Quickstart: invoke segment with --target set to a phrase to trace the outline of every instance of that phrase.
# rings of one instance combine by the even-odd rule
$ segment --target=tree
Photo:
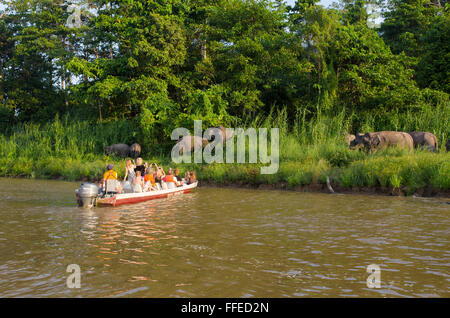
[[[442,4],[446,1],[438,0],[389,0],[384,6],[385,8],[383,16],[384,20],[381,26],[380,30],[385,41],[391,48],[393,52],[397,54],[403,52],[410,56],[418,57],[422,51],[421,35],[423,34],[436,22],[439,12],[442,12]]]
[[[284,6],[274,6],[268,1],[246,1],[231,0],[224,2],[222,7],[214,7],[210,17],[210,45],[213,49],[211,56],[212,62],[215,72],[215,81],[224,87],[230,106],[229,112],[233,115],[240,116],[254,115],[260,111],[268,113],[273,105],[291,104],[296,97],[294,92],[296,88],[295,81],[303,70],[304,61],[298,59],[299,53],[293,50],[293,37],[285,32],[287,25],[285,17],[286,12]]]
[[[378,35],[376,31],[369,28],[364,24],[341,26],[332,44],[335,58],[336,72],[338,79],[338,99],[351,109],[359,113],[368,112],[376,112],[380,114],[391,110],[404,111],[418,102],[418,89],[412,77],[414,72],[412,59],[403,54],[399,55],[392,54],[390,49]]]
[[[109,3],[102,1],[94,1],[97,7],[97,16],[91,19],[90,25],[94,30],[87,34],[91,47],[95,47],[95,57],[75,58],[68,64],[69,69],[76,74],[87,77],[88,81],[79,88],[86,91],[87,103],[97,105],[99,118],[108,117],[133,117],[139,114],[147,99],[156,94],[168,94],[169,85],[178,85],[178,80],[173,71],[174,67],[183,64],[186,53],[184,33],[177,16],[172,15],[173,4],[165,1],[150,0],[142,1],[131,1],[122,0]]]
[[[450,93],[450,9],[449,5],[447,4],[448,8],[442,15],[438,16],[438,20],[426,33],[421,36],[420,40],[423,46],[423,53],[421,56],[417,66],[416,79],[419,85],[423,88],[430,88]]]
[[[350,24],[367,23],[368,15],[366,8],[366,4],[370,1],[364,0],[341,0],[343,6],[341,10],[344,22]]]
[[[13,110],[21,120],[46,120],[54,115],[64,104],[61,100],[61,95],[55,86],[57,77],[62,76],[62,61],[67,56],[60,36],[65,36],[60,27],[64,20],[63,9],[59,3],[51,2],[17,0],[10,3],[7,9],[7,35],[6,42],[13,44],[9,58],[3,66],[3,73],[4,79],[3,84],[7,107]]]

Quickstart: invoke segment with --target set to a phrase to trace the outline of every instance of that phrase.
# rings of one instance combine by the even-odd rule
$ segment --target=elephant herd
[[[438,149],[438,142],[436,136],[429,132],[408,132],[386,131],[379,132],[371,132],[362,134],[358,133],[355,135],[347,134],[347,143],[350,149],[363,149],[370,151],[388,147],[397,147],[411,150],[415,148],[420,148],[436,152]],[[447,151],[450,151],[450,139],[446,144]]]
[[[436,136],[429,132],[410,132],[384,131],[379,132],[370,132],[362,134],[358,133],[356,135],[350,134],[346,135],[348,145],[350,149],[363,149],[367,151],[371,151],[387,147],[396,147],[408,149],[420,148],[436,152],[438,149],[438,142]],[[116,155],[122,157],[128,157],[136,158],[141,155],[141,146],[136,143],[130,146],[126,144],[115,144],[106,147],[106,154],[111,155]],[[191,148],[191,151],[198,147],[205,147],[209,142],[207,139],[196,136],[186,136],[179,139],[177,144],[181,147],[178,149],[186,149]],[[233,131],[227,132],[225,127],[218,127],[222,134],[224,142],[233,137]],[[446,150],[450,152],[450,139],[446,143]]]
[[[105,151],[107,155],[115,155],[121,157],[131,157],[135,159],[141,155],[141,146],[135,142],[133,145],[129,146],[126,144],[118,143],[120,144],[114,144],[106,147]],[[203,148],[209,143],[208,139],[197,136],[185,136],[180,138],[177,143],[181,147],[178,149],[191,149],[192,152],[196,148]],[[233,131],[227,132],[226,128],[222,126],[218,127],[214,127],[221,131],[224,142],[229,139],[233,137],[234,133]]]

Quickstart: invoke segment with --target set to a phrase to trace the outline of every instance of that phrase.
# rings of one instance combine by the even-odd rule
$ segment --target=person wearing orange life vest
[[[178,187],[178,182],[175,180],[172,169],[170,167],[168,173],[163,179],[163,181],[167,183],[172,182]]]
[[[144,177],[144,192],[153,190],[157,190],[156,186],[156,182],[154,176],[154,170],[150,167],[148,167],[146,172],[147,172],[145,176]]]

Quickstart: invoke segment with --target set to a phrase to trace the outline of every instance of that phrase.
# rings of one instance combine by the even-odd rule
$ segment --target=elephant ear
[[[370,143],[371,139],[371,134],[369,133],[367,133],[363,135],[362,138],[365,143]]]
[[[371,144],[371,145],[376,146],[378,146],[380,144],[380,140],[379,136],[376,136],[372,139]]]
[[[360,133],[356,133],[355,136],[354,141],[357,143],[361,143],[362,141],[362,139],[364,135]]]

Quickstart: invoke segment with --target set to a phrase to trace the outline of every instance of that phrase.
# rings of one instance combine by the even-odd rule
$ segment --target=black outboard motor
[[[99,186],[95,184],[91,183],[83,183],[78,190],[76,190],[77,199],[78,203],[79,206],[85,208],[90,208],[96,205],[96,201],[99,195]]]

